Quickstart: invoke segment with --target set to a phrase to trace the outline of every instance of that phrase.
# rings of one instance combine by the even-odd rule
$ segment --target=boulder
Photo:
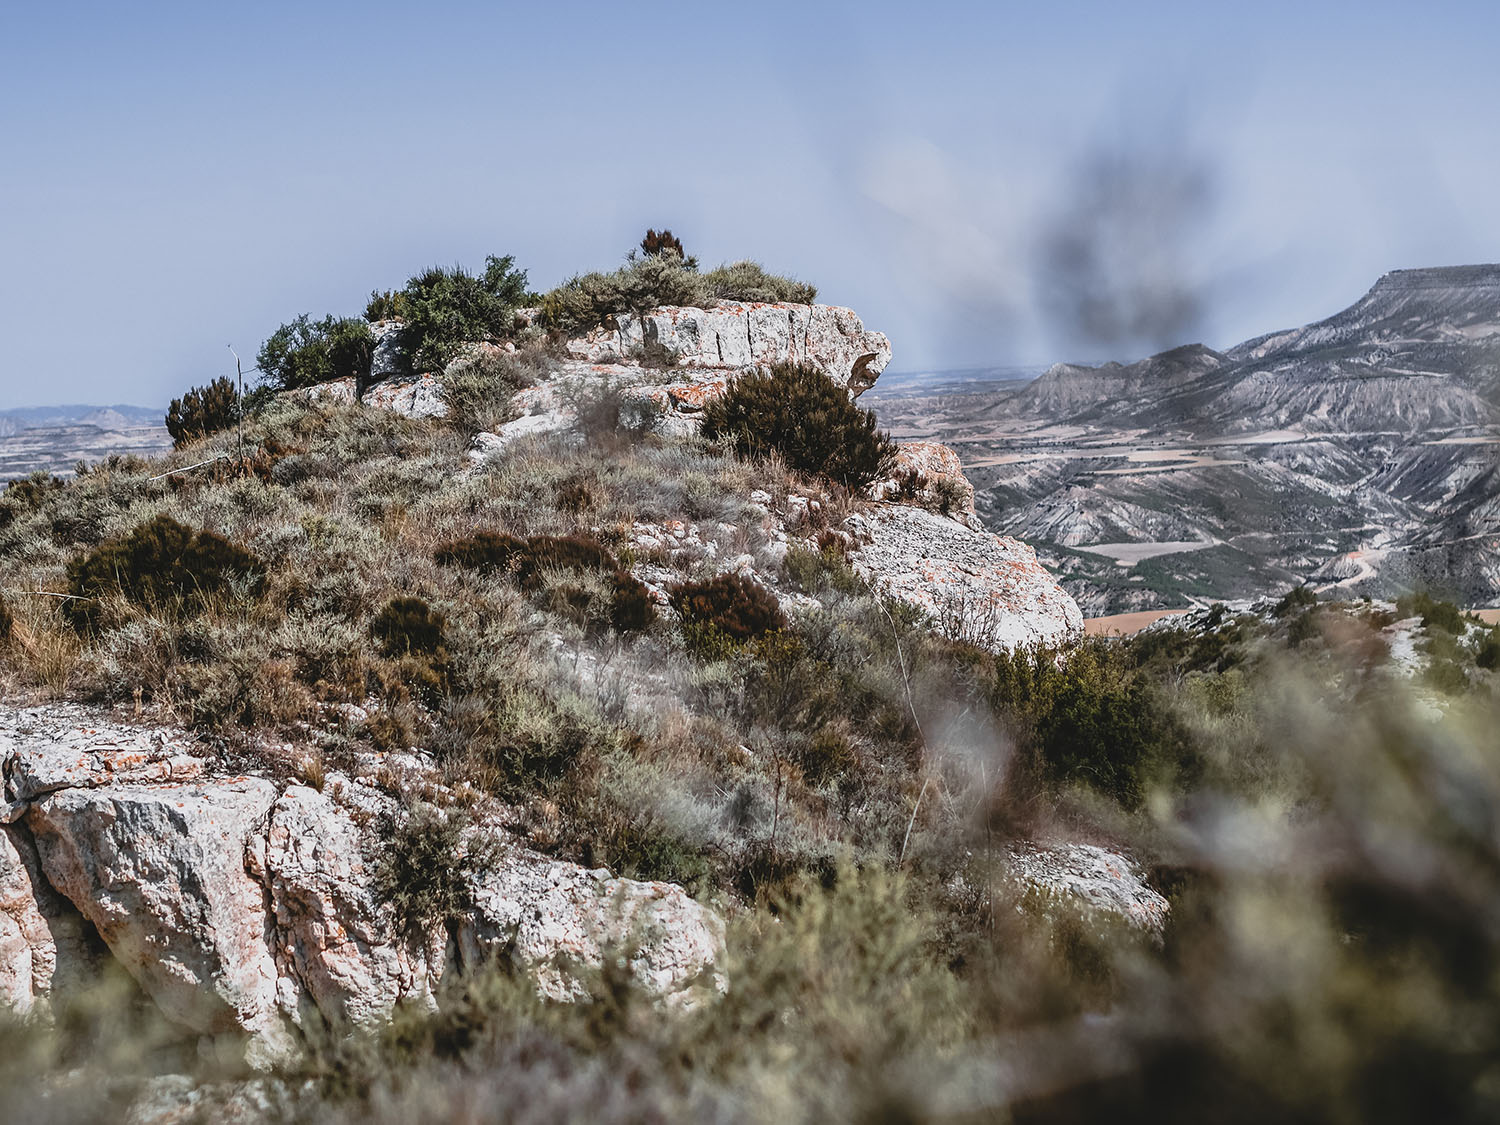
[[[533,973],[543,994],[562,1001],[586,995],[576,969],[598,970],[607,955],[623,958],[623,966],[637,983],[655,995],[678,996],[699,977],[711,971],[722,956],[724,937],[721,920],[674,884],[613,878],[606,869],[592,871],[517,849],[475,885],[476,913],[459,931],[460,948],[467,963],[484,963],[502,950],[517,968]]]
[[[360,400],[364,405],[389,410],[414,418],[447,416],[448,408],[442,397],[442,383],[440,378],[431,374],[400,376],[375,384],[363,393]]]
[[[869,494],[872,499],[902,502],[941,512],[975,529],[982,527],[975,513],[975,490],[964,474],[959,456],[951,447],[933,441],[912,441],[898,444],[896,458],[888,475],[870,485]]]
[[[42,875],[39,858],[29,833],[19,827],[0,826],[0,1002],[22,1015],[46,1006],[58,989],[81,985],[97,972],[97,959],[85,936],[86,925],[80,913],[51,887]]]
[[[971,528],[951,518],[910,506],[885,504],[849,517],[844,526],[853,539],[849,560],[856,572],[888,596],[923,610],[946,636],[996,651],[1062,644],[1082,634],[1083,617],[1076,603],[1039,562],[1033,549],[1020,541]]]
[[[267,928],[265,888],[246,870],[248,851],[264,847],[265,824],[278,793],[275,783],[263,778],[243,777],[189,784],[116,785],[55,791],[34,804],[26,819],[35,836],[43,874],[94,925],[110,951],[172,1022],[206,1036],[252,1034],[247,1059],[259,1065],[286,1058],[292,1045],[277,1007],[277,971]]]
[[[1145,884],[1139,868],[1127,857],[1093,845],[1073,843],[1017,843],[1008,849],[1009,872],[1020,883],[1047,893],[1067,897],[1088,908],[1113,915],[1158,938],[1163,933],[1170,906],[1163,896]]]
[[[404,345],[404,323],[399,320],[386,320],[370,325],[375,344],[367,386],[405,374],[407,370],[407,357]]]

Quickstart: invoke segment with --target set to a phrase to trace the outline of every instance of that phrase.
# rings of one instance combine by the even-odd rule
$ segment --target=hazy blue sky
[[[706,264],[747,256],[819,283],[821,300],[850,305],[894,340],[894,370],[1132,356],[1180,332],[1218,346],[1337,311],[1389,268],[1500,260],[1500,115],[1495,92],[1500,6],[1494,3],[1161,2],[628,4],[198,3],[7,5],[0,31],[0,407],[68,401],[158,403],[229,368],[228,342],[248,357],[280,322],[300,312],[359,313],[371,288],[396,286],[431,262],[481,266],[486,253],[513,253],[542,289],[580,270],[615,266],[648,225],[669,225]],[[1080,273],[1046,252],[1063,232],[1082,236],[1084,271],[1100,262],[1105,302],[1168,290],[1179,316],[1164,328],[1085,334],[1068,311]]]

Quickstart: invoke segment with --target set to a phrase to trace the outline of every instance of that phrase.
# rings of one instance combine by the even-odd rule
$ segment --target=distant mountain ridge
[[[1063,583],[1091,614],[1263,593],[1307,578],[1357,593],[1383,594],[1428,585],[1474,604],[1500,604],[1500,264],[1392,270],[1349,308],[1303,327],[1267,333],[1221,351],[1199,344],[1185,345],[1129,364],[1055,364],[1031,384],[937,406],[930,399],[882,403],[882,420],[903,434],[946,440],[958,447],[979,493],[978,507],[988,526],[1056,550],[1051,564],[1070,577]]]
[[[1360,301],[1332,317],[1298,329],[1268,333],[1219,353],[1200,344],[1183,346],[1128,365],[1055,365],[998,412],[1042,414],[1057,422],[1124,416],[1152,431],[1171,429],[1203,437],[1294,427],[1309,433],[1377,430],[1395,425],[1427,429],[1500,424],[1500,264],[1393,271],[1383,276]]]
[[[53,406],[23,407],[0,411],[0,481],[15,479],[40,470],[68,476],[79,461],[92,462],[116,453],[152,456],[171,448],[171,438],[164,426],[164,409],[124,404],[105,406],[86,404],[65,404]]]

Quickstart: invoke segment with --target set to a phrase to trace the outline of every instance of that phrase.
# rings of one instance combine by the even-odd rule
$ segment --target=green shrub
[[[1292,588],[1279,600],[1272,610],[1272,614],[1278,618],[1283,618],[1298,610],[1314,606],[1317,602],[1317,595],[1309,586],[1300,585]]]
[[[402,293],[407,344],[412,363],[418,371],[442,371],[466,343],[499,340],[511,335],[514,329],[515,312],[528,298],[526,271],[515,269],[513,257],[487,256],[485,271],[476,277],[460,267],[446,268],[434,267],[410,279]]]
[[[361,386],[369,376],[374,350],[374,338],[367,323],[361,319],[327,316],[320,321],[312,321],[306,313],[279,327],[262,345],[257,358],[263,384],[275,390],[291,390],[351,377]]]
[[[670,602],[688,626],[709,627],[722,636],[738,642],[752,640],[786,628],[787,622],[774,595],[754,579],[737,573],[720,575],[705,582],[687,582],[673,586],[669,591]]]
[[[709,439],[726,438],[740,457],[763,457],[775,451],[795,471],[818,475],[856,491],[864,488],[886,472],[896,453],[889,436],[878,430],[874,414],[855,405],[846,392],[813,366],[796,364],[777,364],[765,372],[753,372],[740,376],[723,395],[708,402],[703,412],[702,434]]]
[[[1054,784],[1082,784],[1111,797],[1128,809],[1138,806],[1154,773],[1186,772],[1194,767],[1191,742],[1184,728],[1149,680],[1130,665],[1125,651],[1092,641],[1063,655],[1043,649],[997,654],[990,698],[999,713],[1007,716],[1022,753],[1021,764],[1037,780]]]
[[[1421,616],[1422,626],[1431,629],[1437,629],[1453,635],[1462,635],[1467,627],[1462,611],[1453,602],[1436,599],[1423,591],[1403,596],[1397,599],[1397,609],[1401,617]]]
[[[658,307],[681,306],[711,307],[720,300],[811,303],[816,297],[815,286],[767,273],[758,263],[743,261],[721,266],[707,273],[699,273],[697,260],[680,253],[680,243],[666,231],[652,239],[653,230],[642,243],[643,256],[631,255],[624,267],[608,273],[596,272],[576,276],[541,298],[541,324],[555,335],[565,337],[580,335],[604,323],[609,317],[628,312],[640,315]]]
[[[541,301],[541,324],[556,336],[566,337],[579,335],[599,326],[609,317],[628,312],[640,315],[654,308],[666,306],[711,306],[714,301],[694,263],[685,262],[673,253],[635,259],[616,271],[576,276],[545,295]]]
[[[767,273],[761,265],[752,261],[741,261],[721,266],[703,275],[703,282],[708,294],[716,300],[751,302],[812,304],[816,298],[816,287],[811,284]]]
[[[377,290],[372,292],[365,310],[365,319],[372,323],[393,319],[406,319],[408,308],[404,292],[389,290],[381,291]]]
[[[214,433],[234,427],[239,417],[238,398],[234,382],[227,377],[220,377],[205,386],[191,388],[182,398],[172,400],[165,418],[166,427],[177,448]]]
[[[264,568],[258,558],[218,534],[207,530],[194,530],[163,514],[138,527],[122,540],[107,543],[68,564],[68,587],[74,598],[65,602],[65,612],[76,628],[92,627],[97,619],[100,599],[115,592],[140,605],[195,611],[201,609],[210,596],[225,589],[233,579],[246,580],[252,593],[260,588]]]
[[[398,597],[389,601],[376,616],[371,628],[372,635],[381,642],[383,650],[387,656],[398,657],[409,655],[431,657],[443,654],[446,649],[446,620],[443,614],[433,609],[422,599],[414,597]]]
[[[444,811],[424,803],[417,803],[403,819],[383,824],[383,848],[376,871],[375,888],[378,899],[392,907],[400,930],[411,932],[468,915],[473,909],[472,880],[493,870],[501,857],[500,847],[490,838],[471,831],[472,821],[465,811],[455,808]]]
[[[1481,640],[1476,652],[1476,662],[1482,669],[1493,670],[1500,669],[1500,625],[1488,631]]]
[[[512,417],[511,401],[516,392],[545,378],[549,370],[549,362],[539,351],[529,350],[512,354],[496,354],[491,350],[485,354],[460,360],[444,373],[440,393],[448,409],[446,420],[448,424],[470,438],[481,432],[494,430]]]

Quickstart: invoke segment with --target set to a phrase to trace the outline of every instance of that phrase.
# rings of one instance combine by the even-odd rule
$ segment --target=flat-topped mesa
[[[568,356],[593,364],[643,363],[653,366],[728,371],[788,362],[805,363],[817,367],[856,398],[873,385],[892,357],[891,345],[885,334],[866,330],[859,316],[850,308],[822,305],[724,301],[712,308],[662,306],[640,315],[625,312],[612,317],[610,322],[566,344]]]

